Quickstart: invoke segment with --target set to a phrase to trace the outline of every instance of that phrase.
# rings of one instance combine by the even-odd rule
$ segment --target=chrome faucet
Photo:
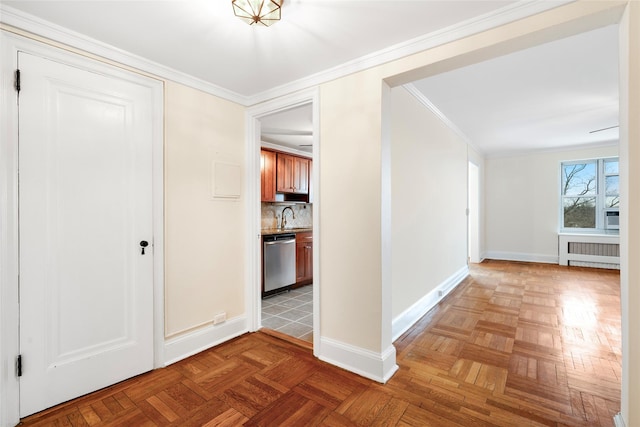
[[[287,223],[285,213],[285,212],[288,208],[291,212],[292,219],[295,219],[295,214],[293,210],[290,206],[285,206],[287,207],[283,208],[281,215],[281,223],[280,228],[283,229],[285,228]]]

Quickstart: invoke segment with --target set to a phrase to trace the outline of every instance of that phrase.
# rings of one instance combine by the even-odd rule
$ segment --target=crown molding
[[[432,112],[442,123],[461,138],[476,151],[480,154],[483,154],[483,151],[473,143],[471,139],[461,130],[443,113],[420,91],[412,84],[406,84],[402,86],[409,93],[419,102]]]
[[[524,0],[497,10],[392,46],[343,64],[250,96],[245,96],[133,54],[10,7],[0,3],[0,28],[10,31],[20,34],[20,30],[59,43],[144,72],[194,88],[245,106],[251,106],[301,90],[310,88],[335,79],[376,66],[499,26],[573,2],[574,0]]]
[[[179,71],[173,69],[105,43],[23,12],[0,3],[0,28],[17,34],[24,35],[23,31],[84,52],[133,68],[142,72],[154,75],[159,78],[170,80],[243,105],[247,106],[248,98],[234,92]]]
[[[509,5],[497,10],[406,41],[364,56],[337,66],[268,90],[249,97],[249,104],[253,105],[285,94],[325,83],[351,74],[414,54],[503,25],[574,2],[576,0],[560,0],[556,1],[540,0],[523,0],[517,3]]]
[[[619,147],[619,140],[609,140],[611,141],[606,141],[591,143],[580,144],[565,146],[534,149],[523,150],[519,150],[516,148],[509,150],[505,150],[493,152],[484,152],[485,159],[494,159],[526,156],[543,154],[561,152],[577,151],[602,148],[615,147]]]

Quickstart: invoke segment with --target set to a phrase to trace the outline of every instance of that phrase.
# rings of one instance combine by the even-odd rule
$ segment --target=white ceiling
[[[322,0],[285,0],[282,9],[282,20],[270,27],[249,26],[234,16],[230,0],[95,0],[73,1],[2,0],[3,4],[161,64],[183,72],[242,95],[249,96],[331,68],[394,45],[494,11],[516,1],[488,1],[484,0],[456,1],[412,0],[408,1]]]
[[[618,128],[589,133],[593,131],[618,125],[618,25],[613,25],[469,66],[413,83],[416,88],[476,146],[486,154],[573,147],[618,142]]]
[[[260,120],[261,124],[261,133],[262,141],[272,144],[286,147],[293,150],[297,150],[308,153],[312,152],[313,133],[312,108],[311,104],[304,105],[262,117]]]
[[[14,25],[43,24],[54,31],[59,26],[101,42],[224,90],[243,99],[253,99],[344,66],[406,45],[411,41],[437,36],[464,26],[484,25],[495,17],[503,17],[536,4],[542,8],[549,8],[566,1],[521,2],[517,1],[353,0],[285,0],[281,21],[268,28],[250,27],[233,16],[230,0],[175,0],[103,1],[99,0],[63,1],[1,0],[0,21]],[[613,28],[590,35],[578,36],[416,82],[415,86],[478,147],[488,154],[511,150],[545,148],[567,143],[580,144],[601,142],[606,132],[584,136],[585,131],[617,124],[617,47]],[[291,144],[298,145],[309,139],[310,124],[301,124],[310,112],[292,110],[288,113],[262,119],[264,138],[274,141],[294,140]]]

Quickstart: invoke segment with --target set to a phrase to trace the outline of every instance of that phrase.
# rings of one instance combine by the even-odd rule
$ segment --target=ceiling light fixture
[[[284,0],[232,0],[232,5],[235,15],[243,21],[250,25],[259,24],[266,26],[270,26],[281,19],[281,7]]]

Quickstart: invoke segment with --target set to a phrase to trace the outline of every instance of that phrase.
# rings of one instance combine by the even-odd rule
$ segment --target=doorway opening
[[[255,183],[255,191],[251,193],[250,224],[257,227],[259,239],[251,239],[250,249],[254,256],[250,266],[252,270],[249,293],[253,321],[251,330],[260,329],[291,340],[309,348],[314,348],[319,339],[319,257],[318,208],[319,202],[318,179],[318,115],[317,90],[312,90],[286,99],[269,102],[249,110],[249,127],[248,154],[255,163],[251,163],[250,181]]]
[[[312,165],[313,129],[312,104],[308,103],[261,117],[260,122],[261,223],[262,249],[261,323],[262,327],[308,343],[313,343],[313,194]]]
[[[468,259],[470,263],[479,263],[481,260],[480,254],[479,219],[479,211],[480,213],[479,202],[480,198],[479,193],[480,189],[479,176],[479,167],[471,161],[468,164]]]

